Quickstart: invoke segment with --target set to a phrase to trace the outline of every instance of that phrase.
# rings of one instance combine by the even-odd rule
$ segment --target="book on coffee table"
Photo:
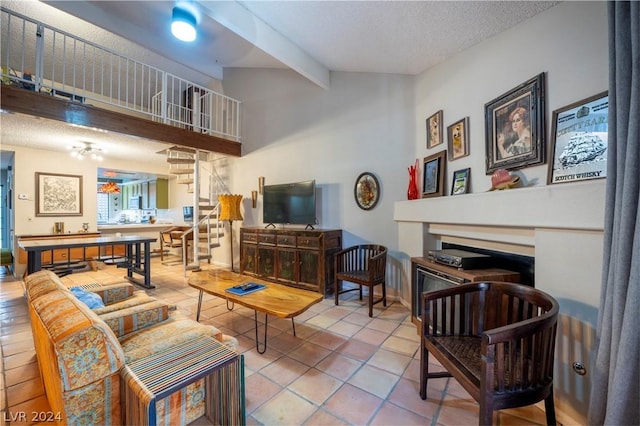
[[[236,295],[240,295],[240,296],[252,293],[266,288],[266,286],[262,284],[256,283],[245,283],[245,284],[234,286],[226,289],[226,291]]]

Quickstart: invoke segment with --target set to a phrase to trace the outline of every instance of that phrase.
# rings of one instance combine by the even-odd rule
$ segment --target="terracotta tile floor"
[[[201,321],[215,326],[239,340],[239,350],[245,354],[247,424],[255,425],[477,425],[478,406],[454,379],[430,380],[427,401],[419,398],[419,339],[407,308],[398,302],[374,307],[374,318],[368,318],[365,303],[358,301],[355,292],[352,297],[344,295],[338,307],[334,305],[333,299],[326,299],[295,319],[297,337],[292,336],[291,321],[270,317],[268,323],[268,347],[265,354],[258,354],[255,347],[253,311],[239,306],[229,312],[224,301],[205,294]],[[0,274],[0,348],[2,361],[0,379],[0,425],[30,424],[29,413],[47,411],[48,405],[39,376],[27,309],[21,282],[10,276]],[[166,266],[154,257],[152,267],[152,282],[157,287],[148,293],[176,304],[178,309],[195,319],[198,292],[189,287],[180,266]],[[522,425],[545,424],[544,413],[537,406],[516,410],[505,410],[495,414],[495,421],[502,425]],[[85,273],[103,279],[120,279],[123,275],[122,269],[101,265],[98,271]],[[15,421],[15,416],[23,412],[27,414],[27,421]],[[195,424],[207,424],[203,418]],[[79,273],[68,278],[80,278]]]

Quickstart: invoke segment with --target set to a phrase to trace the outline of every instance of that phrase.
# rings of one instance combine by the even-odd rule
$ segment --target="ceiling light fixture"
[[[180,40],[187,42],[193,42],[196,38],[196,19],[194,15],[188,11],[178,7],[174,7],[172,13],[172,20],[171,29],[174,36]]]
[[[85,142],[79,146],[72,146],[68,148],[71,150],[71,156],[80,160],[84,159],[85,156],[89,156],[92,160],[101,161],[104,159],[101,154],[103,150]]]

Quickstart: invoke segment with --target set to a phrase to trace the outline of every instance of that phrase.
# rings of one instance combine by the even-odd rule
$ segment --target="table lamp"
[[[243,196],[241,195],[233,195],[227,194],[218,196],[218,201],[220,205],[220,214],[219,219],[225,221],[229,221],[230,225],[230,236],[231,240],[230,244],[231,256],[231,269],[234,273],[233,258],[233,244],[232,225],[234,220],[244,220],[240,211],[240,206]]]

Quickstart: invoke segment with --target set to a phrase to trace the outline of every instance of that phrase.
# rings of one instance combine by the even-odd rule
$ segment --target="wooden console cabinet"
[[[244,274],[258,277],[262,279],[323,293],[333,293],[334,271],[333,255],[342,248],[342,230],[282,230],[251,227],[243,227],[240,232],[240,272]]]

